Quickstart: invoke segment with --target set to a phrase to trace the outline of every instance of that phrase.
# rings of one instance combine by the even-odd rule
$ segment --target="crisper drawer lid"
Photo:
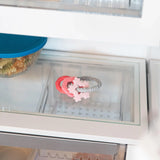
[[[12,111],[12,110],[0,113],[0,130],[10,132],[16,132],[28,134],[77,139],[108,142],[112,142],[130,144],[136,143],[139,138],[147,128],[146,80],[145,60],[141,59],[134,59],[103,56],[104,55],[99,55],[57,52],[44,50],[45,55],[40,57],[44,60],[40,63],[49,64],[51,68],[50,76],[44,88],[40,106],[38,110],[32,110],[28,112],[19,109]],[[90,98],[81,100],[80,102],[75,102],[73,98],[66,95],[58,91],[55,86],[56,80],[62,76],[73,76],[78,77],[85,76],[89,76],[97,78],[102,82],[102,86],[97,90],[90,94]]]
[[[39,62],[35,64],[34,64],[32,68],[29,69],[25,72],[11,78],[3,78],[5,77],[0,78],[0,90],[2,91],[0,94],[0,109],[1,111],[12,112],[31,112],[38,111],[41,105],[41,100],[43,95],[44,89],[48,79],[49,73],[49,65]]]

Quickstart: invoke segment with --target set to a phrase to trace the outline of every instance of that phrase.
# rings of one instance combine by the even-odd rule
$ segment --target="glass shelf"
[[[39,110],[41,103],[40,105],[40,101],[42,98],[44,93],[43,92],[47,79],[47,73],[48,75],[47,68],[48,68],[47,64],[41,63],[42,62],[37,62],[37,64],[36,64],[23,74],[21,74],[15,77],[11,78],[0,78],[0,90],[4,92],[0,92],[0,109],[1,111],[14,112],[36,112]],[[44,69],[46,70],[44,73]]]
[[[140,17],[141,15],[142,10],[143,0],[4,0],[6,1],[0,0],[0,4],[3,5],[15,6],[22,7],[38,8],[47,9],[59,10],[63,11],[90,12],[108,14],[114,15],[127,16]]]
[[[7,132],[13,132],[17,133],[57,137],[69,139],[76,139],[109,142],[127,144],[135,144],[143,132],[147,130],[147,116],[146,81],[145,60],[140,59],[113,57],[101,55],[82,53],[59,52],[48,50],[43,50],[39,59],[35,65],[26,72],[13,78],[0,78],[0,126],[2,131]],[[76,102],[65,94],[60,93],[55,87],[55,83],[58,78],[65,75],[78,77],[81,76],[89,76],[97,78],[102,82],[102,86],[97,90],[90,93],[90,98],[77,102]]]
[[[24,113],[35,114],[39,113],[43,115],[52,115],[53,117],[78,119],[85,120],[102,121],[100,122],[114,121],[117,123],[129,123],[138,124],[140,123],[139,118],[140,115],[139,110],[139,90],[140,86],[139,81],[139,64],[117,60],[111,60],[107,59],[107,56],[99,56],[99,58],[90,56],[88,58],[84,57],[77,57],[76,58],[77,54],[69,54],[67,58],[67,53],[61,55],[60,53],[57,55],[52,55],[49,60],[40,60],[27,72],[23,74],[13,78],[0,78],[0,90],[4,92],[0,92],[0,107],[1,111],[12,112],[20,112]],[[63,75],[74,76],[74,77],[85,76],[89,76],[97,78],[102,82],[102,87],[96,91],[90,93],[90,98],[79,102],[76,102],[71,98],[66,95],[61,93],[56,89],[55,84],[56,80]]]
[[[127,64],[129,65],[114,62],[110,62],[106,60],[106,63],[101,63],[101,59],[98,63],[102,64],[91,64],[93,63],[88,64],[86,60],[81,60],[84,61],[80,63],[74,62],[71,57],[70,62],[66,62],[58,61],[51,63],[52,67],[49,84],[48,85],[49,90],[49,94],[46,105],[44,107],[43,112],[49,114],[47,113],[52,113],[53,115],[57,115],[76,118],[97,120],[98,121],[108,121],[106,120],[133,122],[137,121],[134,115],[134,107],[138,107],[140,105],[134,106],[135,102],[134,101],[134,92],[138,89],[139,85],[137,80],[139,72],[138,71],[138,64]],[[90,92],[90,98],[76,103],[73,99],[65,95],[58,92],[54,84],[55,84],[56,80],[63,75],[76,76],[74,77],[88,76],[98,78],[102,83],[102,87],[95,92]],[[139,98],[139,93],[136,93],[137,99]]]

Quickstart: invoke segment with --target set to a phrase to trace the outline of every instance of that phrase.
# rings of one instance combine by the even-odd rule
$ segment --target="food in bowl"
[[[4,34],[1,33],[0,36],[0,76],[3,77],[10,77],[18,74],[27,70],[37,59],[43,47],[47,41],[47,38],[43,37],[27,36],[18,35]]]
[[[22,72],[28,69],[28,67],[29,67],[35,62],[38,57],[40,53],[40,51],[38,51],[32,54],[21,57],[15,58],[0,58],[0,75],[9,76],[11,76]]]

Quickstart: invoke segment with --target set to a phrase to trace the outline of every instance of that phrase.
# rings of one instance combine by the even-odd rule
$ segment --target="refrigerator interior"
[[[46,117],[47,115],[60,118],[67,118],[83,120],[90,120],[102,122],[106,122],[110,121],[123,123],[136,124],[140,124],[139,115],[139,105],[140,101],[139,97],[139,63],[135,62],[129,62],[118,58],[103,56],[77,54],[59,52],[55,53],[49,57],[49,60],[39,60],[30,70],[23,74],[12,78],[1,78],[0,89],[2,91],[0,94],[0,110],[3,112],[13,112],[27,114],[38,114]],[[90,98],[76,102],[70,97],[59,92],[55,87],[55,83],[58,78],[65,75],[77,77],[84,76],[95,77],[101,81],[102,85],[98,90],[90,93]],[[48,53],[46,50],[44,53]]]

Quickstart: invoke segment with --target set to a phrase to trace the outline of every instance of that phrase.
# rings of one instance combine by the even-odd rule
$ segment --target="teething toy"
[[[96,78],[85,76],[81,77],[77,77],[63,76],[59,78],[58,78],[55,84],[56,85],[56,89],[61,93],[68,95],[68,96],[73,98],[75,101],[76,102],[81,101],[83,99],[88,99],[90,96],[89,92],[93,92],[95,91],[102,86],[102,84],[100,80]],[[97,85],[90,87],[89,84],[90,81],[93,81],[97,83]]]
[[[63,77],[59,77],[55,83],[56,87],[56,88],[60,93],[64,93],[64,94],[66,93],[62,90],[61,83],[65,78],[70,77],[68,76],[61,76]]]
[[[78,93],[77,88],[80,87],[84,88],[89,86],[88,82],[86,81],[82,81],[78,78],[74,78],[73,83],[74,84],[69,85],[68,90],[69,92],[73,94],[73,98],[76,102],[81,101],[82,98],[86,99],[90,97],[88,92],[84,93],[79,92]]]

